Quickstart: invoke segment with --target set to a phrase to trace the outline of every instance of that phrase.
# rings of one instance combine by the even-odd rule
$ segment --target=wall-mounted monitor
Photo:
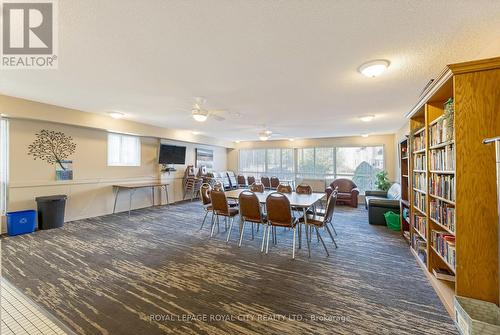
[[[178,146],[163,144],[161,143],[159,153],[159,164],[178,164],[185,165],[186,147],[182,146]]]

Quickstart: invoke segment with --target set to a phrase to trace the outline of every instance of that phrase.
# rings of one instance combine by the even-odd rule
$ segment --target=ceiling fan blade
[[[212,113],[210,113],[210,117],[211,117],[216,120],[218,121],[222,121],[226,120],[225,118],[219,115]]]

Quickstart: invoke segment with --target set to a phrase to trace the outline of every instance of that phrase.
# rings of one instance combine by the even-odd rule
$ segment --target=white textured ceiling
[[[0,71],[0,93],[92,112],[122,111],[132,120],[168,127],[202,131],[207,135],[230,140],[255,140],[262,124],[285,137],[322,137],[394,132],[404,123],[403,116],[416,101],[423,86],[443,68],[445,64],[498,55],[500,48],[500,0],[453,1],[355,0],[343,1],[200,0],[196,1],[132,0],[59,0],[59,69],[46,71]],[[227,121],[210,120],[202,125],[191,119],[189,112],[193,96],[205,96],[210,107],[241,113],[240,117],[229,116]],[[376,58],[387,58],[392,64],[386,75],[373,79],[362,77],[356,70],[361,63]],[[362,123],[357,116],[375,113],[376,119],[370,123]]]

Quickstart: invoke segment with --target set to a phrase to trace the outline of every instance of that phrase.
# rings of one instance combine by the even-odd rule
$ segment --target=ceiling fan
[[[263,129],[265,130],[260,131],[258,134],[259,139],[262,141],[266,141],[272,137],[273,136],[281,136],[281,134],[280,133],[276,133],[266,128]]]
[[[198,97],[193,100],[195,100],[191,110],[191,114],[194,120],[200,122],[205,122],[209,117],[215,120],[220,121],[224,121],[225,117],[219,115],[226,112],[225,111],[217,110],[209,110],[203,107],[206,103],[206,99]]]

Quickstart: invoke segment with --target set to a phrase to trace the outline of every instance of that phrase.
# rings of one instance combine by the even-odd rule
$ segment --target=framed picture
[[[61,160],[59,164],[56,165],[56,180],[58,181],[62,181],[73,180],[73,169],[72,164],[73,166],[73,161],[71,160]]]
[[[205,166],[208,171],[214,170],[213,169],[214,164],[213,159],[213,150],[200,148],[196,148],[196,167]]]

